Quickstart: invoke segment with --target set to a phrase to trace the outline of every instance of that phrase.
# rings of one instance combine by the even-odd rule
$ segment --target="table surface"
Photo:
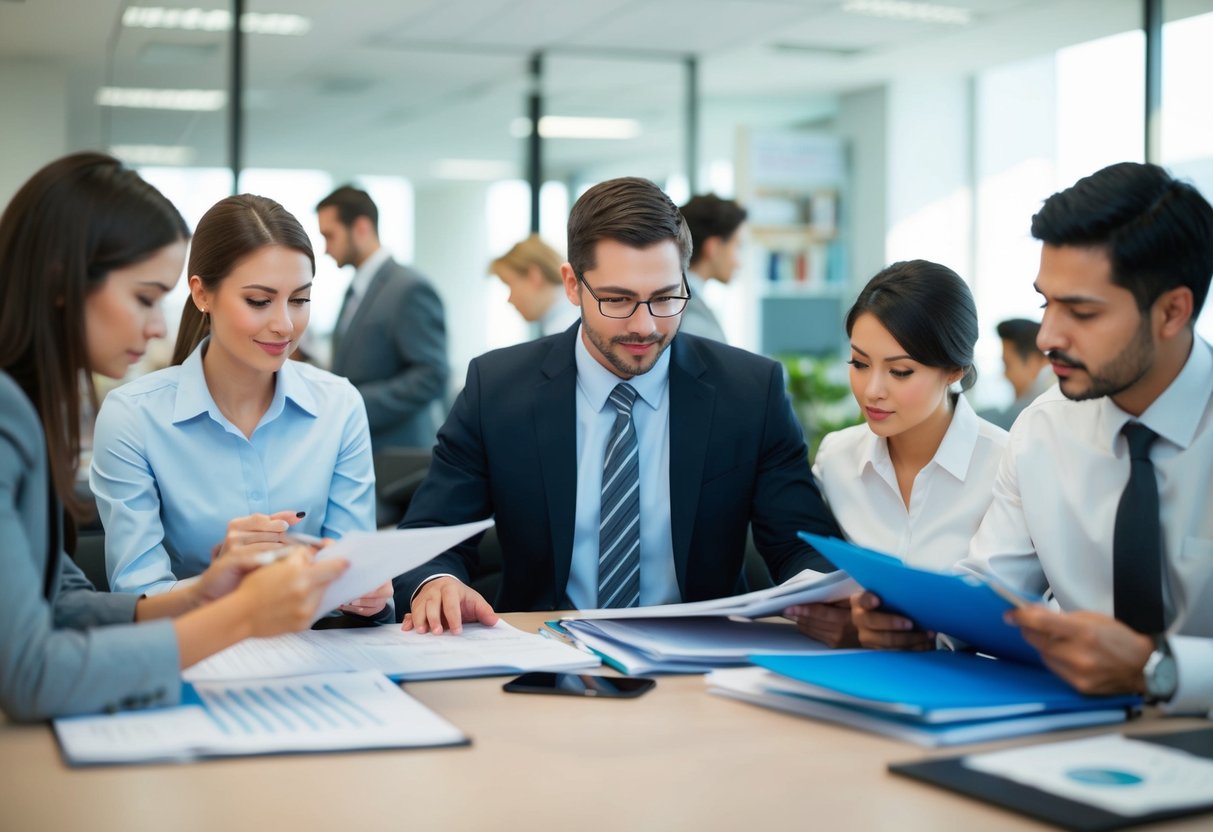
[[[288,830],[423,827],[433,829],[554,828],[695,830],[794,827],[917,830],[1023,830],[1048,828],[1009,812],[887,773],[887,763],[955,754],[957,750],[930,751],[882,737],[780,713],[710,695],[701,676],[660,676],[656,689],[634,701],[504,694],[501,677],[406,684],[406,691],[462,729],[472,740],[471,747],[226,759],[198,763],[68,769],[47,726],[0,725],[0,830],[227,830],[253,828]],[[1165,731],[1208,726],[1207,720],[1145,718],[1134,731]],[[514,625],[534,631],[550,613],[506,615]],[[1208,815],[1165,824],[1166,830],[1209,829]],[[1060,740],[1101,733],[1090,729],[1049,735]],[[965,751],[1023,744],[1031,739],[964,747]]]

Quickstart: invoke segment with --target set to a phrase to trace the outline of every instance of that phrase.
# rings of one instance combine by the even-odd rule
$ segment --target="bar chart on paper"
[[[68,762],[81,765],[194,759],[202,757],[385,748],[427,747],[467,744],[467,739],[458,729],[417,702],[379,672],[358,672],[311,675],[265,680],[201,683],[185,687],[180,707],[56,720],[55,729]]]

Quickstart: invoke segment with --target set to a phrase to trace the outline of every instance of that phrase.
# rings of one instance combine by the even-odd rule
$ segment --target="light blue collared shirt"
[[[670,351],[668,346],[650,371],[626,381],[639,393],[632,412],[638,440],[640,513],[640,606],[680,602],[681,598],[673,558],[670,509],[669,374]],[[576,445],[578,462],[576,520],[567,597],[576,609],[590,609],[598,606],[599,529],[601,509],[601,482],[606,443],[617,414],[613,407],[607,407],[607,399],[617,384],[623,382],[590,355],[579,329],[575,347],[577,374],[576,414],[577,422]]]
[[[97,417],[90,480],[106,535],[106,568],[114,591],[154,594],[172,589],[177,581],[200,574],[210,564],[212,547],[223,540],[229,520],[255,513],[306,511],[306,516],[292,530],[335,539],[350,531],[375,529],[374,473],[365,404],[347,379],[289,359],[276,375],[274,396],[250,440],[221,413],[206,384],[201,360],[206,340],[183,363],[134,380],[108,394]]]

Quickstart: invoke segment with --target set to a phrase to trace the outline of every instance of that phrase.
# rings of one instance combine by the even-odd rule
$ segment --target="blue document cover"
[[[945,634],[960,639],[980,652],[1039,666],[1044,665],[1038,652],[1024,640],[1018,629],[1004,622],[1003,615],[1014,606],[977,577],[939,573],[912,567],[893,557],[856,546],[841,540],[802,532],[798,535],[859,584],[877,595],[888,610],[911,618],[923,629]]]
[[[884,709],[886,705],[905,716],[928,722],[1033,713],[1129,708],[1141,704],[1137,695],[1105,696],[1085,696],[1044,668],[963,653],[944,651],[909,652],[895,651],[862,651],[809,656],[751,656],[752,662],[782,676],[822,690],[823,698],[858,706]]]

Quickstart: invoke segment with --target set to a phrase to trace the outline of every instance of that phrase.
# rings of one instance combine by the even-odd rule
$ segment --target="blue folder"
[[[1127,708],[1141,704],[1137,695],[1085,696],[1044,668],[978,656],[974,654],[945,651],[908,652],[892,651],[862,651],[808,656],[751,656],[751,662],[800,683],[823,689],[817,695],[856,706],[890,710],[928,722],[986,718],[1035,713]]]
[[[1025,641],[1018,628],[1007,624],[1002,616],[1014,606],[986,583],[973,576],[946,574],[911,567],[891,556],[862,548],[838,539],[800,532],[799,536],[840,569],[846,572],[860,585],[880,597],[884,608],[912,619],[923,629],[945,634],[960,639],[980,652],[1039,666],[1044,664],[1037,650]]]

